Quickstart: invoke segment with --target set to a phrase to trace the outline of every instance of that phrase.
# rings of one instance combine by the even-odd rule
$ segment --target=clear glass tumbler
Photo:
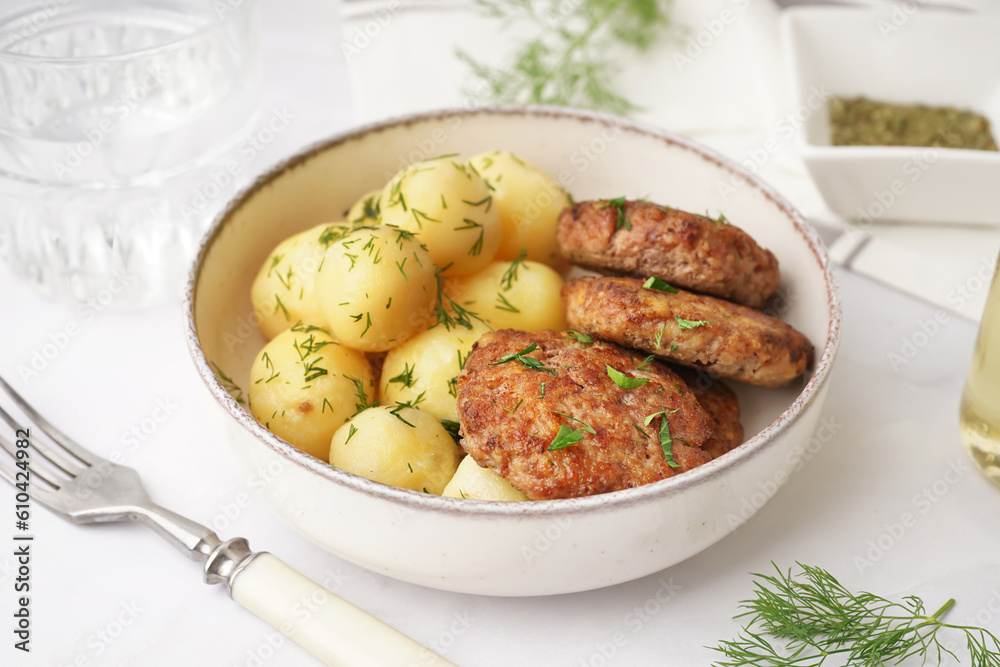
[[[1000,263],[991,284],[963,394],[960,411],[960,425],[962,438],[976,463],[991,481],[1000,487]]]
[[[177,292],[197,240],[212,212],[224,203],[235,179],[218,177],[218,167],[233,156],[256,120],[259,72],[258,0],[5,0],[0,8],[0,252],[15,272],[33,282],[44,294],[78,300],[113,292],[115,306],[131,306],[156,302]],[[203,192],[215,177],[216,207],[191,207],[192,193]]]

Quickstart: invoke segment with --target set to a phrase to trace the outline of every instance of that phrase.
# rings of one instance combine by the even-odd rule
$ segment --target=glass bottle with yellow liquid
[[[993,483],[1000,486],[1000,264],[993,278],[982,319],[962,399],[960,411],[960,424],[962,438],[975,461]]]

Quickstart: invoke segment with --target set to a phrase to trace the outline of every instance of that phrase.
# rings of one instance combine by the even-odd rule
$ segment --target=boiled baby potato
[[[437,301],[437,279],[430,255],[410,233],[385,227],[362,227],[354,229],[329,247],[316,277],[316,293],[326,324],[337,340],[354,349],[372,352],[388,350],[425,328],[432,322]]]
[[[363,354],[339,344],[325,331],[317,327],[298,324],[273,338],[257,356],[252,366],[249,393],[250,413],[271,431],[294,446],[317,458],[327,459],[332,435],[345,423],[358,408],[373,403],[375,394],[374,379],[368,362]]]
[[[367,193],[351,206],[347,215],[347,221],[354,226],[369,225],[379,224],[379,203],[382,190],[378,189]]]
[[[502,231],[499,214],[491,191],[485,182],[466,165],[446,157],[415,164],[404,169],[385,186],[381,196],[380,209],[382,224],[413,232],[426,247],[444,275],[463,275],[483,269],[494,257],[501,241]]]
[[[556,227],[559,213],[566,207],[571,205],[570,197],[558,182],[541,169],[508,152],[493,151],[475,156],[468,162],[484,178],[493,189],[494,201],[499,212],[503,230],[503,237],[496,258],[510,260],[517,258],[522,248],[526,248],[528,260],[559,264],[559,254],[556,236]]]
[[[457,324],[448,329],[443,325],[436,325],[390,351],[384,361],[379,383],[382,404],[406,403],[412,405],[437,418],[458,421],[456,380],[474,344],[489,328],[483,323],[473,320],[470,329]]]
[[[524,501],[529,500],[527,496],[513,487],[506,479],[490,470],[479,466],[471,456],[466,456],[459,465],[455,474],[449,482],[441,495],[448,497],[479,500],[500,501]]]
[[[351,228],[345,223],[332,223],[317,226],[282,241],[267,257],[251,287],[251,298],[255,316],[261,331],[270,339],[299,321],[308,325],[325,326],[325,320],[315,295],[314,282],[316,273],[322,263],[327,248],[335,241],[343,237]]]
[[[338,429],[329,445],[329,461],[333,466],[369,479],[396,487],[440,495],[458,467],[461,451],[447,431],[435,417],[414,408],[381,406],[364,410]]]
[[[449,281],[448,290],[454,300],[469,311],[475,312],[495,329],[513,328],[528,331],[547,329],[559,331],[567,328],[565,306],[560,294],[563,282],[559,274],[550,267],[538,262],[516,260],[512,262],[495,262],[479,273]]]

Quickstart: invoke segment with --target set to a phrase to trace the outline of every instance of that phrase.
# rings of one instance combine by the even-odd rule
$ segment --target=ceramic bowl
[[[774,191],[754,178],[746,178],[735,164],[683,138],[604,115],[542,107],[501,107],[420,114],[364,127],[319,143],[266,174],[227,207],[206,236],[190,276],[186,313],[188,341],[194,362],[211,396],[211,412],[226,431],[222,439],[246,484],[298,531],[336,555],[377,572],[430,587],[470,593],[509,596],[556,594],[604,587],[654,573],[694,555],[733,531],[767,501],[808,454],[839,338],[840,306],[824,247],[802,216]],[[254,420],[238,397],[247,386],[251,361],[266,341],[255,327],[249,295],[251,282],[269,251],[283,238],[319,223],[340,219],[356,198],[384,184],[401,166],[441,154],[468,156],[490,149],[510,150],[553,174],[577,198],[642,197],[692,211],[722,212],[773,251],[780,260],[783,278],[772,310],[808,336],[816,347],[816,362],[800,383],[780,390],[738,387],[748,443],[690,472],[646,486],[592,497],[539,502],[499,503],[446,498],[389,487],[334,468],[291,447]]]
[[[859,97],[901,104],[923,104],[970,109],[988,117],[995,137],[1000,139],[1000,55],[1000,16],[957,11],[938,11],[917,7],[915,3],[894,3],[879,7],[799,7],[782,12],[780,24],[782,44],[793,111],[787,122],[796,128],[798,149],[823,198],[832,210],[866,225],[885,220],[916,222],[1000,224],[1000,152],[938,148],[861,146],[832,146],[827,102],[830,96]]]

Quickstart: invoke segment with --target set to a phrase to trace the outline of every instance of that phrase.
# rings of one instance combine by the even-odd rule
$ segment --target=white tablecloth
[[[957,432],[958,402],[975,335],[975,325],[844,271],[838,271],[845,309],[843,340],[824,413],[829,440],[753,519],[704,553],[656,575],[607,589],[558,597],[507,599],[446,593],[398,582],[341,561],[297,535],[235,479],[209,428],[208,405],[182,338],[180,305],[133,312],[48,303],[0,266],[0,373],[48,416],[83,443],[105,456],[119,452],[125,463],[139,470],[153,498],[230,536],[245,536],[254,548],[271,551],[342,596],[463,666],[552,665],[704,665],[714,658],[708,647],[733,636],[740,626],[731,618],[753,585],[748,573],[801,562],[826,567],[848,586],[894,597],[916,593],[934,609],[951,596],[959,600],[949,619],[982,624],[1000,636],[1000,492],[972,469]],[[102,665],[249,667],[263,665],[293,667],[317,664],[309,655],[228,599],[222,589],[201,584],[199,569],[139,525],[76,527],[35,505],[32,512],[31,654],[14,651],[14,493],[0,486],[0,602],[0,664],[52,667]],[[294,88],[300,125],[281,150],[354,123],[345,67],[340,59],[336,7],[314,0],[267,5],[267,55],[277,101]]]

